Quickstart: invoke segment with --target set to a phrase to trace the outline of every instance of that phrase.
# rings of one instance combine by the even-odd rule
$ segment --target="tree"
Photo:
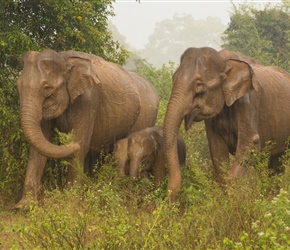
[[[284,3],[280,5],[271,5],[269,4],[265,5],[263,9],[256,8],[255,4],[247,4],[249,3],[242,4],[238,7],[233,4],[233,10],[231,14],[231,20],[228,27],[222,37],[223,43],[222,48],[236,51],[254,58],[266,65],[276,65],[290,71],[289,57],[290,45],[290,13],[287,4],[290,5],[285,0]]]
[[[48,48],[58,51],[73,49],[96,54],[108,60],[116,62],[120,64],[124,64],[129,54],[118,42],[114,41],[111,33],[108,28],[107,21],[109,16],[114,14],[112,8],[112,0],[92,0],[88,1],[82,0],[64,0],[60,1],[56,0],[0,0],[0,111],[0,197],[6,197],[6,201],[12,201],[19,198],[14,194],[17,194],[22,186],[23,178],[26,167],[27,149],[28,147],[20,126],[18,95],[16,89],[16,82],[20,69],[19,60],[26,51],[31,50],[39,51]],[[4,201],[0,199],[0,205]]]
[[[182,53],[189,47],[193,47],[208,46],[218,48],[221,42],[220,37],[222,33],[226,28],[218,18],[210,17],[204,20],[196,20],[190,15],[179,15],[175,14],[171,19],[166,19],[156,24],[154,32],[149,38],[149,42],[142,53],[143,57],[150,58],[150,62],[157,66],[159,66],[169,61],[178,62]]]
[[[0,23],[1,27],[0,34],[0,62],[13,66],[15,66],[16,62],[24,51],[35,49],[38,50],[45,48],[50,48],[58,51],[72,49],[86,52],[96,54],[108,60],[124,64],[127,56],[127,53],[118,43],[114,41],[107,25],[107,16],[113,15],[112,6],[112,0],[72,1],[66,0],[62,1],[54,0],[34,0],[36,1],[22,0],[15,1],[0,0],[1,7],[0,12]]]

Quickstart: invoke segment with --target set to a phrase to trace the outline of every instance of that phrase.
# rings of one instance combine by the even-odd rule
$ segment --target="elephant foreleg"
[[[166,174],[165,161],[165,157],[164,153],[159,152],[156,158],[153,171],[154,171],[154,184],[158,186]]]
[[[272,175],[276,175],[279,174],[284,173],[285,169],[285,168],[282,163],[280,159],[283,154],[276,154],[278,155],[274,155],[270,157],[269,165],[270,171],[271,169],[270,176]]]
[[[79,155],[75,155],[75,156],[67,160],[70,162],[68,169],[68,174],[67,181],[68,185],[70,185],[74,183],[75,181],[79,181],[83,180],[84,174],[83,167],[84,169],[84,163],[85,157]]]
[[[30,204],[32,200],[36,202],[37,202],[38,196],[41,189],[41,180],[47,159],[46,157],[40,154],[31,146],[29,151],[28,164],[26,174],[23,191],[22,198],[14,207],[18,209],[26,206]]]
[[[234,162],[233,167],[230,171],[230,179],[234,180],[245,174],[247,165],[250,163],[252,149],[256,152],[260,152],[261,148],[260,138],[257,127],[258,122],[257,119],[258,116],[255,110],[259,107],[250,102],[248,96],[245,97],[237,101],[234,108],[234,112],[240,115],[236,116],[237,128],[237,137],[238,135],[237,144],[235,158]]]
[[[216,134],[213,130],[213,129],[215,125],[210,122],[212,121],[205,121],[207,136],[209,145],[209,149],[213,164],[214,167],[215,177],[218,182],[221,183],[225,184],[225,181],[223,177],[223,173],[222,164],[225,162],[229,162],[229,149],[226,143],[222,137]]]
[[[71,185],[72,184],[76,181],[78,181],[82,182],[84,179],[85,174],[84,171],[85,158],[87,154],[89,151],[89,143],[86,143],[85,145],[80,144],[80,150],[67,160],[69,161],[68,174],[67,181],[68,185]]]

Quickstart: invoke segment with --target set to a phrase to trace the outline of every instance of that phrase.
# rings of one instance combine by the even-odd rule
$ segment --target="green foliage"
[[[17,71],[8,68],[0,71],[0,149],[0,197],[3,197],[0,201],[0,206],[10,202],[14,203],[19,197],[19,190],[21,190],[24,179],[24,175],[28,152],[28,148],[27,143],[20,128],[19,110],[18,97],[15,86],[14,77],[17,73]]]
[[[110,161],[103,165],[99,173],[98,182],[89,181],[83,185],[77,184],[61,192],[56,189],[51,191],[45,190],[41,200],[38,206],[31,205],[28,212],[12,213],[5,210],[0,211],[0,239],[1,247],[5,249],[80,249],[251,249],[289,249],[290,245],[289,238],[290,217],[289,212],[290,189],[289,184],[290,171],[287,153],[283,163],[287,170],[283,176],[270,177],[264,174],[267,169],[264,164],[267,153],[255,156],[255,165],[249,165],[247,175],[232,186],[220,187],[211,180],[207,162],[201,162],[190,158],[191,165],[182,170],[183,180],[182,193],[176,203],[170,203],[166,197],[166,179],[162,181],[161,186],[157,188],[148,178],[126,179],[120,179]],[[281,191],[264,193],[261,183],[268,183],[268,190],[278,190],[273,178],[280,178]]]
[[[14,1],[0,0],[1,7],[0,12],[0,65],[17,66],[19,59],[25,51],[32,50],[40,50],[46,48],[53,49],[57,51],[68,50],[78,50],[99,55],[105,59],[123,64],[128,56],[128,52],[121,47],[118,42],[114,41],[111,34],[108,29],[107,22],[108,16],[113,15],[112,6],[112,0],[98,1],[100,0],[86,1],[71,1],[67,0],[63,1],[53,0],[21,1]]]
[[[264,200],[257,200],[254,206],[261,209],[261,213],[256,221],[251,222],[251,229],[247,232],[243,231],[239,236],[239,241],[235,242],[226,237],[223,243],[231,249],[289,249],[290,245],[290,240],[289,236],[290,228],[290,209],[289,211],[290,200],[289,191],[281,189],[279,194],[270,201],[265,202]]]
[[[152,83],[156,90],[158,94],[160,102],[160,104],[158,112],[158,119],[156,123],[156,125],[163,125],[163,122],[165,115],[167,105],[171,92],[172,80],[172,76],[178,66],[174,63],[170,61],[167,65],[163,63],[162,67],[158,68],[149,63],[146,60],[138,59],[135,62],[135,67],[136,67],[135,71],[145,77],[148,81]]]
[[[231,14],[231,20],[228,27],[222,36],[223,43],[222,48],[235,51],[254,58],[266,65],[275,65],[289,71],[290,69],[288,52],[290,48],[290,16],[289,7],[288,9],[286,0],[283,4],[277,5],[265,5],[263,9],[258,9],[254,3],[250,4],[247,2],[239,5],[239,8],[233,4],[233,10]]]

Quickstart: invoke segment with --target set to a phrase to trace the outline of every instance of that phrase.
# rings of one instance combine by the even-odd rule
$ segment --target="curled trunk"
[[[37,106],[34,111],[31,109],[32,105],[22,104],[21,107],[21,122],[24,133],[27,139],[32,146],[41,154],[47,157],[52,158],[64,158],[70,156],[80,148],[79,144],[74,143],[67,145],[61,146],[55,145],[48,141],[45,137],[41,128],[40,122],[41,120],[42,111],[37,110]]]

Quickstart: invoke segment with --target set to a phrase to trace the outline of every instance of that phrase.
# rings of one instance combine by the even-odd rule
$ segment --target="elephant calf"
[[[117,170],[122,177],[127,176],[137,177],[141,166],[143,165],[145,172],[153,174],[155,183],[158,184],[162,179],[165,175],[165,161],[163,145],[163,127],[158,126],[144,129],[133,133],[126,138],[122,139],[115,143],[114,150],[114,155],[117,161]],[[184,165],[186,158],[186,146],[182,138],[178,136],[177,139],[177,144],[179,161],[180,165]]]

